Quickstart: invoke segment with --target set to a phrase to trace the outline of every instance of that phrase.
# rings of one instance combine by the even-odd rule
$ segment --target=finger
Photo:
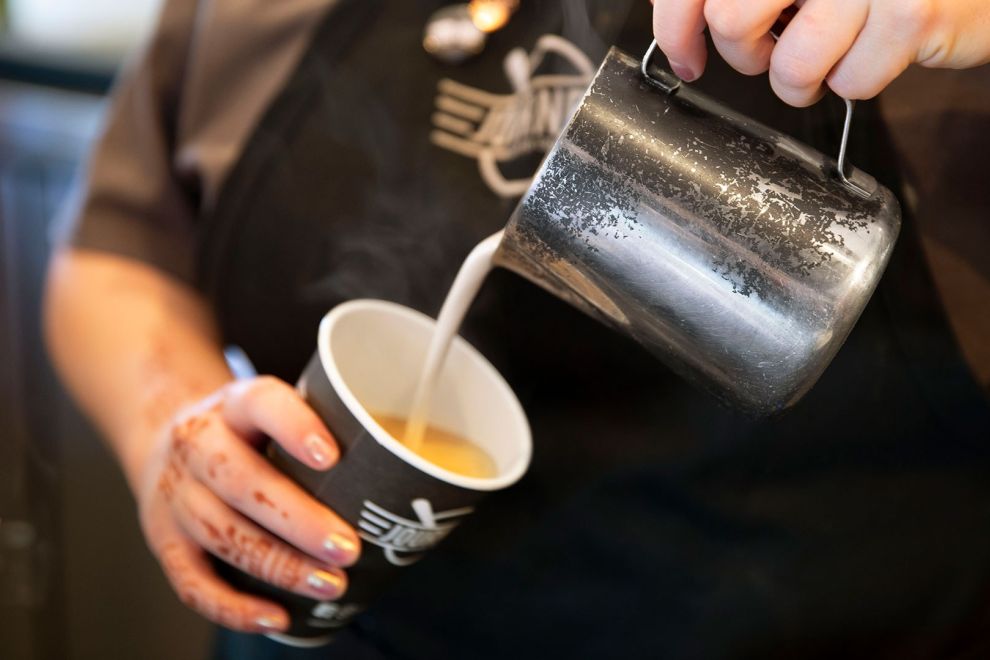
[[[716,48],[729,65],[744,74],[751,75],[761,74],[769,68],[771,53],[774,48],[774,41],[770,34],[770,30],[778,19],[782,11],[791,5],[794,0],[762,0],[749,2],[738,0],[707,0],[704,7],[704,16]]]
[[[216,575],[203,553],[192,541],[177,531],[164,537],[162,542],[152,549],[162,566],[168,580],[183,603],[209,620],[234,630],[246,632],[272,632],[283,631],[288,628],[289,618],[284,609],[273,603],[235,590]]]
[[[689,82],[698,78],[704,71],[707,58],[707,50],[704,36],[705,24],[703,12],[704,0],[656,0],[654,4],[653,19],[654,35],[660,48],[667,56],[672,70],[682,79]]]
[[[852,46],[827,77],[828,86],[841,96],[851,99],[868,99],[876,95],[907,68],[913,58],[911,47],[926,28],[924,24],[897,9],[892,9],[888,5],[871,12],[865,26]]]
[[[869,6],[867,0],[849,0],[839,4],[832,0],[809,0],[793,18],[785,29],[772,53],[770,71],[770,83],[776,94],[788,104],[800,107],[808,106],[819,100],[824,93],[824,81],[836,64],[853,45],[867,21]]]
[[[909,23],[908,31],[920,32],[913,60],[922,66],[932,68],[969,68],[990,63],[990,40],[987,36],[990,25],[990,3],[982,2],[955,3],[951,8],[923,1],[903,2],[896,7],[907,14],[900,20]]]
[[[255,434],[259,431],[275,440],[294,457],[315,469],[328,469],[339,459],[339,452],[330,432],[315,413],[289,385],[273,377],[260,377],[235,383],[227,387],[222,409],[227,421],[235,430],[245,435]]]
[[[201,484],[193,484],[184,490],[176,512],[177,519],[185,532],[197,543],[211,553],[244,572],[282,589],[318,600],[331,600],[341,597],[346,587],[346,576],[338,569],[315,563],[305,555],[267,532],[229,508]]]
[[[192,437],[185,438],[179,433],[172,442],[187,442],[195,449],[184,454],[184,464],[198,482],[204,484],[227,504],[288,542],[318,559],[339,566],[348,566],[356,562],[360,552],[360,542],[354,531],[346,522],[307,493],[295,483],[276,469],[218,420],[215,424],[196,426]]]

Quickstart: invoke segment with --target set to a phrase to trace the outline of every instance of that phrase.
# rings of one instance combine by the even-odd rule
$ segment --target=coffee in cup
[[[446,429],[433,425],[428,425],[422,436],[415,441],[406,438],[407,418],[388,415],[374,415],[376,422],[391,436],[429,462],[445,470],[473,478],[489,478],[495,475],[496,468],[492,457],[476,444]]]

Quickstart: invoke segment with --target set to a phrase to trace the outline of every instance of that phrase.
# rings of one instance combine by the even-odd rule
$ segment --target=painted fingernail
[[[307,577],[307,584],[314,589],[326,595],[335,595],[343,591],[344,584],[343,580],[338,576],[325,570],[316,570]]]
[[[673,60],[669,60],[670,67],[677,76],[686,82],[691,82],[697,79],[698,76],[695,74],[691,68]]]
[[[332,557],[336,561],[342,564],[349,564],[357,559],[358,547],[357,543],[353,540],[339,533],[330,533],[323,543],[324,548]]]
[[[313,461],[322,467],[328,467],[331,463],[332,448],[326,440],[316,433],[312,433],[307,436],[304,441],[304,445],[308,454]]]
[[[284,617],[280,615],[264,615],[255,619],[255,624],[260,628],[268,630],[283,630],[286,626],[286,622]]]

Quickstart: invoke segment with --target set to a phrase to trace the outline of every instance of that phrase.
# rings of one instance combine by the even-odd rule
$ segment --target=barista
[[[155,37],[121,82],[65,242],[53,260],[47,298],[49,342],[62,378],[108,439],[136,497],[143,533],[180,599],[223,627],[217,651],[223,657],[700,657],[838,656],[931,657],[988,643],[979,621],[990,579],[988,410],[952,344],[911,231],[907,228],[880,292],[819,386],[789,416],[759,423],[740,418],[682,384],[635,345],[515,277],[499,272],[486,286],[463,332],[509,379],[530,415],[536,445],[533,467],[523,483],[487,506],[325,649],[291,652],[255,634],[285,629],[280,606],[236,591],[214,575],[206,556],[223,554],[214,530],[230,533],[246,549],[241,567],[289,589],[326,600],[341,592],[361,543],[352,529],[270,468],[254,450],[263,433],[316,469],[331,469],[338,456],[332,436],[289,386],[312,352],[316,323],[327,308],[356,297],[388,298],[434,315],[459,263],[477,241],[500,227],[513,207],[512,184],[531,174],[540,154],[524,150],[483,177],[476,156],[450,147],[436,118],[439,90],[454,88],[524,99],[526,85],[506,78],[515,47],[530,51],[544,33],[567,40],[529,75],[589,72],[611,42],[638,53],[647,43],[653,18],[645,2],[524,0],[507,26],[490,35],[484,53],[458,66],[439,62],[421,49],[422,30],[442,1],[286,0],[245,4],[228,0],[167,1]],[[989,55],[990,29],[982,3],[859,2],[859,24],[813,0],[801,9],[775,49],[764,34],[785,3],[657,1],[656,34],[682,77],[695,78],[705,65],[701,33],[707,19],[720,52],[747,74],[771,67],[773,89],[795,104],[820,96],[822,79],[855,98],[872,95],[912,59],[947,65],[976,64]],[[773,101],[764,81],[736,76],[713,60],[699,85],[766,123],[830,152],[841,113],[826,103],[802,112]],[[896,164],[874,110],[866,107],[850,144],[857,164],[897,190]],[[238,343],[266,376],[234,382],[221,348]],[[539,126],[515,125],[529,145],[549,145]],[[258,490],[292,518],[290,526],[250,493]],[[886,48],[866,67],[855,65],[878,39]],[[905,346],[903,332],[923,334],[922,342]]]

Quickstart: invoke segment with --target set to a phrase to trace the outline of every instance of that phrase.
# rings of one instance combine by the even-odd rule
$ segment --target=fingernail
[[[324,548],[332,557],[336,562],[346,565],[357,560],[358,546],[356,542],[349,538],[339,533],[330,533],[323,543]]]
[[[286,622],[283,616],[279,615],[264,615],[256,619],[255,622],[258,627],[268,630],[283,630],[286,626]]]
[[[311,433],[304,439],[304,445],[308,454],[313,461],[322,467],[329,467],[331,462],[331,455],[333,451],[331,447],[327,441],[319,435],[315,433]]]
[[[691,82],[697,79],[698,76],[695,74],[691,68],[673,60],[669,60],[670,67],[677,76],[686,82]]]
[[[327,571],[321,570],[316,570],[307,577],[307,582],[310,587],[328,595],[334,595],[340,593],[343,589],[344,584],[342,579],[338,576]]]

